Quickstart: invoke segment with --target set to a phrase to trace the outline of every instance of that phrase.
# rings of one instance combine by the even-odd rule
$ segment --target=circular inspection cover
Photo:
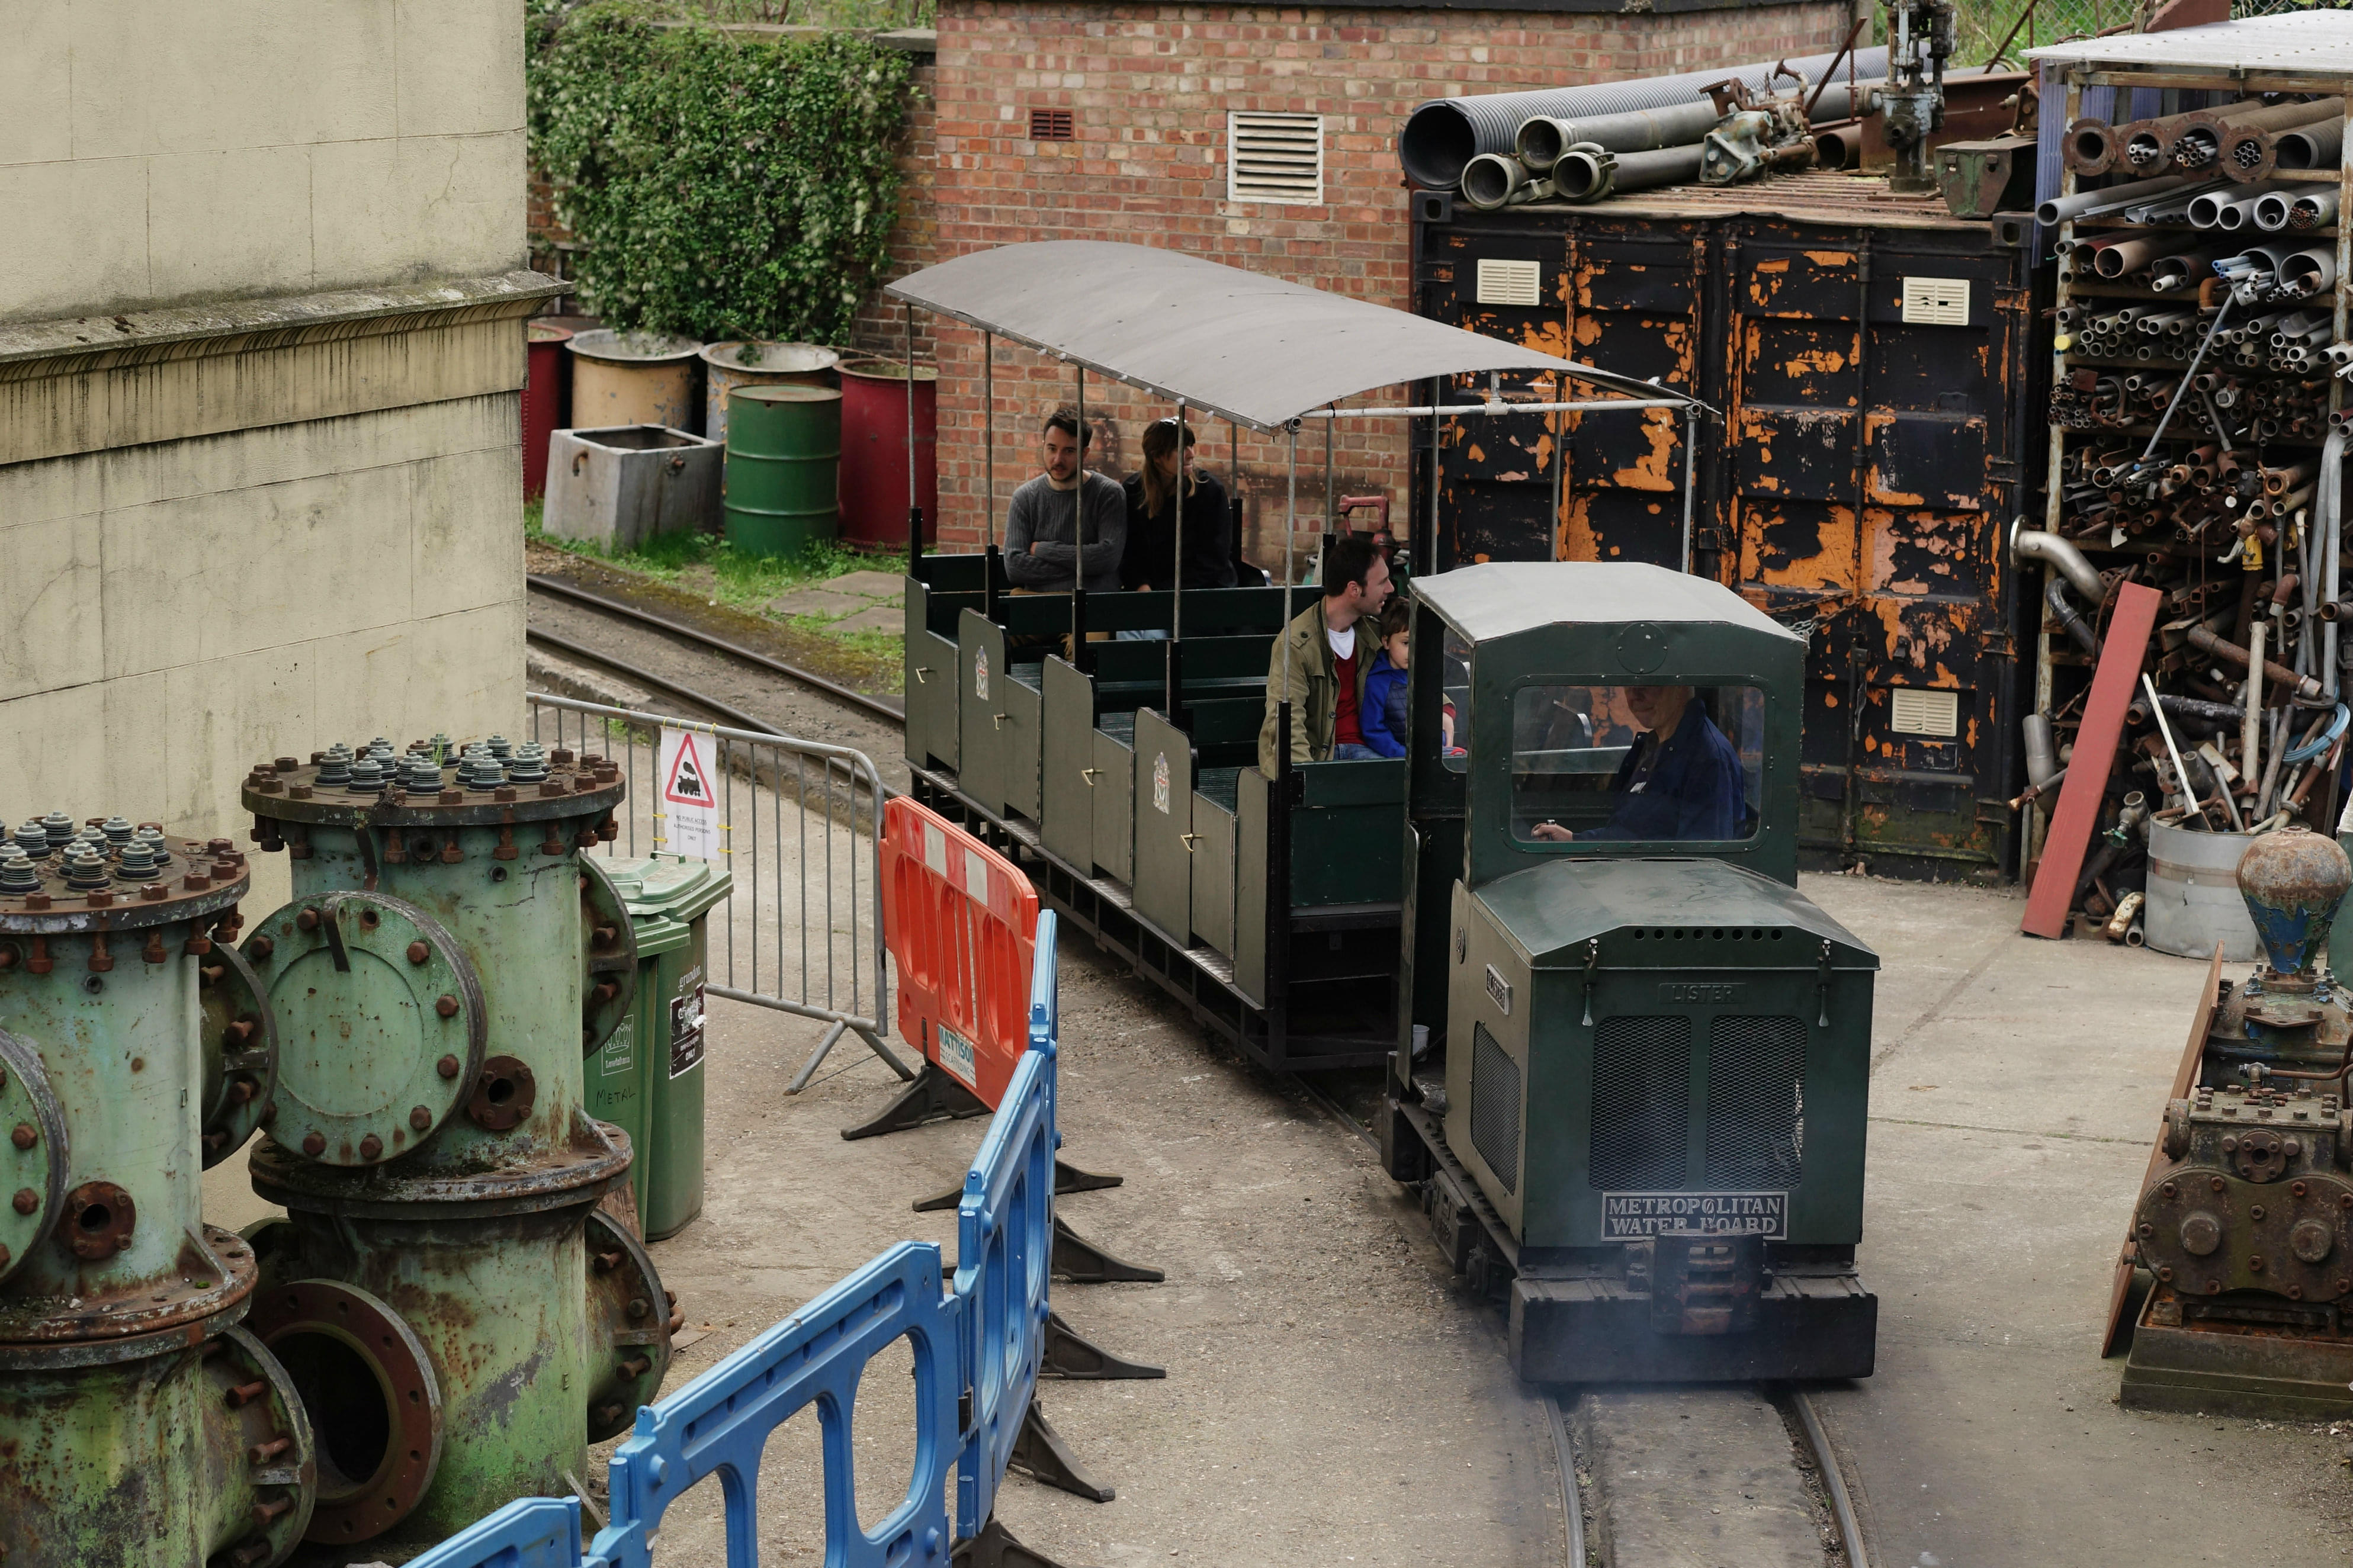
[[[48,1086],[39,1055],[28,1039],[0,1030],[0,1281],[17,1270],[54,1222],[66,1183],[67,1139],[61,1108]]]
[[[1658,627],[1640,624],[1628,626],[1616,638],[1615,650],[1620,663],[1624,669],[1636,674],[1648,674],[1659,668],[1664,660],[1666,653],[1665,637]]]
[[[427,1140],[472,1092],[481,1063],[486,1030],[485,1006],[473,969],[447,931],[415,906],[380,892],[345,891],[292,902],[268,916],[243,949],[265,986],[278,1031],[278,1065],[269,1126],[272,1141],[289,1152],[331,1166],[364,1166],[395,1158]]]

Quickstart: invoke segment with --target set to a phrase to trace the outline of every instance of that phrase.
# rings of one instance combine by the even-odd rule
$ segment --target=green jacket
[[[1265,713],[1258,746],[1261,770],[1270,780],[1277,775],[1277,709],[1284,698],[1284,668],[1289,668],[1289,700],[1292,704],[1291,758],[1293,763],[1330,761],[1335,746],[1337,670],[1326,632],[1320,589],[1311,589],[1316,597],[1290,623],[1271,651]],[[1372,663],[1368,624],[1359,624],[1355,670],[1357,710],[1363,711],[1365,684]]]

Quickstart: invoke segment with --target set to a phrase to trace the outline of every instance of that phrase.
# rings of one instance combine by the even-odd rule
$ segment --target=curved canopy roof
[[[1574,381],[1637,397],[1684,400],[1679,393],[1391,309],[1154,247],[1101,241],[1047,241],[980,250],[917,272],[887,287],[888,294],[1153,393],[1262,430],[1363,392],[1430,377],[1488,371],[1558,372]]]
[[[1413,594],[1475,643],[1564,623],[1693,622],[1736,626],[1793,641],[1800,640],[1727,587],[1708,579],[1641,563],[1480,563],[1414,580]]]

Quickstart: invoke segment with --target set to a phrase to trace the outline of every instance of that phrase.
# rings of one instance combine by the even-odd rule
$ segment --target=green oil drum
[[[602,862],[629,914],[638,946],[639,983],[631,1014],[589,1060],[588,1107],[592,1115],[627,1130],[636,1152],[630,1177],[642,1232],[648,1239],[661,1239],[683,1228],[702,1207],[705,1090],[703,1015],[708,949],[705,916],[731,892],[731,875],[716,863],[670,856]]]
[[[841,450],[842,394],[835,388],[797,384],[739,386],[729,397],[725,455],[725,536],[736,550],[757,556],[798,556],[813,544],[833,542],[839,532],[838,478]]]

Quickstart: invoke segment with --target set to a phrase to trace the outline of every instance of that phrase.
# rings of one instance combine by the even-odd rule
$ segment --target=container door
[[[1692,393],[1698,383],[1701,291],[1697,268],[1698,241],[1683,237],[1652,240],[1585,229],[1570,239],[1574,282],[1569,318],[1572,360],[1659,383],[1672,392]],[[1641,562],[1678,569],[1683,563],[1683,420],[1674,409],[1567,415],[1567,493],[1557,529],[1557,560]],[[1589,388],[1572,387],[1577,399],[1600,395]]]
[[[2016,253],[1962,248],[1948,236],[1820,239],[1769,231],[1746,237],[1727,258],[1731,377],[1729,528],[1737,544],[1739,585],[1751,600],[1809,637],[1800,845],[1824,858],[1864,858],[1897,875],[1994,874],[2007,858],[2009,815],[2001,804],[2009,724],[1999,540],[2018,471],[2008,413],[2022,367],[2025,294],[2010,284]]]
[[[1448,421],[1440,431],[1440,568],[1493,560],[1553,560],[1553,524],[1549,522],[1559,419],[1557,415],[1480,416]],[[1565,242],[1560,231],[1520,220],[1449,225],[1424,229],[1430,278],[1423,314],[1467,330],[1562,356],[1567,339]],[[1552,384],[1515,372],[1502,378],[1497,387],[1508,401],[1552,401]],[[1482,403],[1490,393],[1484,374],[1444,379],[1441,399],[1448,404]],[[1427,490],[1418,489],[1411,528],[1423,528],[1428,508]],[[1429,441],[1427,426],[1416,421],[1421,442]]]

